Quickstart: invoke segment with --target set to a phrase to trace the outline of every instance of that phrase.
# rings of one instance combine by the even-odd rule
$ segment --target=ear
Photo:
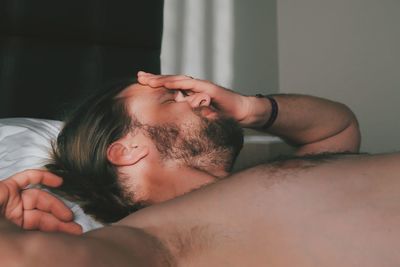
[[[107,150],[107,158],[113,165],[120,166],[124,166],[133,165],[137,163],[148,155],[149,151],[148,147],[144,145],[143,146],[137,145],[130,145],[120,141],[116,141],[109,146]]]

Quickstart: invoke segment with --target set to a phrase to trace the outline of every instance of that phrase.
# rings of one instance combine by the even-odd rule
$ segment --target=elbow
[[[361,133],[359,123],[355,114],[354,113],[348,106],[344,105],[348,113],[348,121],[345,127],[338,135],[338,146],[341,147],[340,151],[345,152],[358,153],[360,149],[361,141]]]
[[[347,133],[348,131],[349,147],[349,152],[359,152],[361,143],[361,133],[358,121],[355,115],[353,113],[352,119],[350,122],[349,126],[346,129]]]
[[[361,141],[361,136],[359,124],[357,119],[354,114],[347,106],[343,105],[346,111],[346,115],[341,118],[348,118],[342,121],[341,127],[337,127],[335,133],[330,135],[324,139],[301,146],[296,152],[297,155],[317,154],[322,153],[358,153],[360,149]]]

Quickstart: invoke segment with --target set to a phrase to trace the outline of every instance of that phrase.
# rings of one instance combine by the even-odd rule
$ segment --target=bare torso
[[[168,202],[142,210],[122,220],[119,224],[141,228],[159,239],[164,245],[178,266],[367,266],[400,266],[400,260],[400,161],[400,154],[387,155],[346,157],[339,159],[330,159],[319,162],[291,161],[282,164],[260,166],[235,174],[224,180]]]

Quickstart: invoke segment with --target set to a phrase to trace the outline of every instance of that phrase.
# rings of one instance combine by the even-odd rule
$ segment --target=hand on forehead
[[[139,71],[137,75],[138,76],[138,80],[141,84],[150,86],[151,87],[161,87],[163,86],[169,89],[185,89],[183,88],[174,88],[169,86],[165,86],[170,83],[180,81],[180,82],[194,80],[192,77],[184,75],[157,75],[140,71]]]
[[[161,87],[166,87],[164,88],[175,90],[190,91],[194,93],[204,93],[210,95],[215,89],[216,85],[210,82],[204,80],[196,79],[190,76],[184,75],[157,75],[143,72],[139,71],[138,74],[138,82],[143,85],[147,85],[154,88]]]
[[[150,73],[140,72],[138,74],[138,80],[142,85],[146,85],[155,88],[163,87],[176,93],[175,96],[175,102],[182,102],[187,101],[192,107],[205,106],[209,106],[211,103],[211,98],[203,89],[199,89],[199,84],[204,83],[204,81],[198,80],[186,75],[155,75]]]

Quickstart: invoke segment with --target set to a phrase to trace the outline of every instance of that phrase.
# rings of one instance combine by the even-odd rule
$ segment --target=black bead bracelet
[[[273,97],[268,95],[256,94],[255,96],[258,98],[266,98],[270,101],[271,107],[271,112],[270,116],[268,120],[261,128],[261,129],[265,130],[269,128],[273,125],[277,118],[279,109],[278,110],[278,105],[276,101]]]

